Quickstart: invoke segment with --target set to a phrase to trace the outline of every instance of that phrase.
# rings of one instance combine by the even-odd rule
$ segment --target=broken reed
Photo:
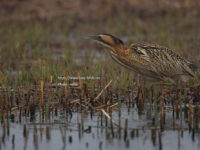
[[[96,110],[100,110],[105,117],[115,124],[114,120],[110,116],[106,111],[111,107],[118,106],[119,111],[120,113],[120,108],[121,104],[130,104],[125,102],[127,100],[133,103],[137,100],[130,100],[129,93],[131,92],[125,92],[125,91],[121,94],[118,93],[117,101],[114,100],[110,94],[116,94],[116,89],[114,92],[112,88],[109,88],[109,92],[107,92],[110,100],[105,100],[107,96],[102,96],[106,89],[112,84],[112,79],[99,93],[95,98],[91,96],[93,95],[89,92],[91,92],[88,87],[84,82],[83,87],[84,94],[86,99],[80,103],[80,100],[75,100],[78,102],[73,101],[67,95],[67,87],[59,91],[60,93],[59,100],[55,102],[58,104],[67,104],[67,107],[64,105],[65,109],[68,110],[75,106],[81,106],[85,110],[92,110],[93,113]],[[163,95],[159,93],[159,97],[163,97],[158,99],[157,92],[151,89],[146,90],[152,90],[152,96],[154,104],[154,115],[152,118],[157,119],[158,107],[160,103],[160,120],[164,120],[165,117],[164,102],[165,97],[172,98],[172,105],[176,114],[177,119],[182,108],[180,101],[182,101],[181,96],[177,96],[177,90],[172,89],[168,89],[167,94]],[[37,87],[35,84],[34,90],[30,87],[21,91],[18,85],[15,95],[18,98],[15,98],[16,103],[22,112],[25,111],[27,116],[28,115],[27,111],[29,111],[31,116],[32,116],[36,113],[30,113],[37,108],[38,104],[37,105],[37,100],[38,92]],[[50,101],[53,103],[49,103],[49,99],[53,100],[52,95],[46,90],[47,93],[44,93],[44,82],[41,78],[40,87],[40,93],[41,93],[40,97],[41,101],[40,102],[42,110],[45,108],[45,112],[50,115],[50,109],[49,111],[50,104],[53,109],[56,107],[52,105],[55,101]],[[8,103],[12,101],[13,96],[10,96],[14,93],[10,92],[16,90],[6,90],[6,92],[1,92],[3,100],[1,103],[1,117],[10,116],[2,112],[2,110],[9,111]],[[137,93],[137,97],[138,109],[141,105],[143,106],[146,102],[143,96],[145,91],[139,87]],[[193,102],[191,100],[187,108],[188,114],[187,119],[190,124],[194,119],[194,111],[192,107]],[[59,92],[52,89],[52,76],[50,79],[50,92],[56,94],[54,93]],[[185,100],[186,99],[186,95],[193,93],[191,91],[185,90],[183,94]],[[46,108],[45,106],[44,96],[48,94],[48,103]],[[123,93],[127,94],[128,99],[123,99]],[[26,102],[27,107],[21,106],[22,102]],[[33,95],[34,101],[29,101],[32,93]],[[198,110],[198,107],[196,106],[195,110]],[[192,88],[193,91],[198,89]],[[130,90],[128,87],[124,89]],[[11,94],[8,97],[8,92]],[[66,111],[67,114],[71,111]],[[112,101],[114,103],[109,103]],[[195,115],[195,117],[197,116],[199,115]],[[149,91],[146,92],[150,93]],[[194,93],[197,94],[197,92]],[[78,89],[73,89],[76,90]],[[77,94],[79,93],[74,93]],[[45,117],[48,118],[50,117]]]
[[[44,86],[43,79],[41,79],[41,105],[43,112],[44,110]]]
[[[112,128],[115,123],[112,118],[105,110],[109,110],[107,109],[102,109],[99,105],[101,111],[104,116],[106,116],[106,120],[102,120],[102,124],[106,124],[108,119],[110,120],[111,128],[111,132],[107,132],[107,137],[110,138],[110,133],[112,133],[112,137],[116,137],[121,138],[121,134],[122,136],[127,147],[129,147],[129,137],[128,130],[129,132],[128,123],[128,119],[125,119],[124,127],[121,127],[120,123],[123,117],[118,117],[119,121],[117,133],[114,132],[116,131]],[[188,112],[188,124],[190,129],[195,132],[198,127],[198,123],[193,121],[196,121],[195,118],[198,118],[198,104],[197,102],[194,109],[193,106],[193,101],[191,100],[189,101]],[[160,108],[160,121],[161,130],[164,130],[165,125],[164,121],[165,117],[164,95],[160,94],[159,98],[155,97],[154,98],[154,102],[157,104],[154,104],[155,109]],[[179,113],[181,106],[180,102],[181,98],[179,97],[173,97],[173,95],[170,97],[175,98],[171,100],[171,104],[174,105],[175,110],[174,108],[175,113]],[[89,132],[89,128],[85,130],[84,120],[85,119],[81,118],[81,123],[79,128],[79,132],[80,136],[85,132]],[[24,130],[24,136],[25,138],[24,149],[27,149],[27,143],[28,133],[25,125]],[[38,144],[38,136],[34,129],[34,145],[37,150]],[[49,141],[51,138],[50,127],[46,126],[46,137]],[[98,101],[100,97],[99,94],[101,95],[105,89],[109,86],[105,86],[102,90],[97,96],[96,101]],[[140,131],[138,130],[132,129],[131,131],[130,129],[131,135],[129,136],[133,137],[135,136],[135,132]],[[41,95],[44,94],[44,83],[40,84],[41,90]],[[122,102],[122,104],[127,104],[125,105],[129,106],[129,104],[125,102],[123,98],[121,98]],[[155,139],[157,138],[153,136],[159,135],[158,138],[160,139],[162,135],[161,135],[159,131],[159,134],[152,135]],[[156,129],[151,129],[152,132],[157,131]],[[145,99],[142,99],[143,103],[145,103]],[[66,89],[62,92],[66,93],[68,91],[65,91]],[[14,136],[12,140],[13,142],[11,143],[14,143]],[[109,102],[107,101],[99,101],[102,102]],[[110,91],[114,94],[116,92]],[[86,106],[82,107],[86,110],[88,109],[84,108]],[[43,100],[43,106],[45,105]],[[70,140],[71,142],[72,140],[72,136]],[[109,82],[107,85],[111,84]],[[178,98],[178,100],[174,100],[177,98]],[[69,104],[70,102],[72,100],[69,100]],[[27,91],[28,91],[29,94],[29,88]],[[61,100],[58,102],[62,102]],[[41,100],[41,104],[42,106],[42,102]],[[139,105],[136,107],[140,107]],[[58,98],[62,98],[62,95],[61,97]],[[102,104],[105,105],[106,107],[106,104]],[[151,115],[154,117],[156,116]],[[196,125],[197,127],[193,126]],[[49,93],[46,94],[49,95]],[[157,124],[154,125],[157,126]],[[157,94],[152,94],[155,95]],[[160,103],[160,107],[159,106]]]

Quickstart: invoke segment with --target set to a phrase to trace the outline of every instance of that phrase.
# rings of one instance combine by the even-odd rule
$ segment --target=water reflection
[[[174,117],[174,111],[165,111],[165,117],[153,120],[152,121],[148,106],[146,106],[143,112],[134,108],[127,109],[127,105],[121,108],[120,114],[116,109],[109,113],[115,121],[118,122],[118,126],[115,125],[103,115],[99,113],[93,113],[92,115],[89,113],[73,113],[72,117],[67,118],[63,112],[56,110],[56,114],[52,115],[48,120],[41,120],[39,112],[36,112],[35,119],[32,119],[22,116],[20,122],[20,117],[16,117],[11,116],[10,121],[2,122],[0,128],[0,150],[35,150],[46,149],[50,150],[59,149],[63,150],[68,149],[76,149],[91,150],[96,149],[103,150],[110,149],[108,150],[134,149],[140,150],[144,149],[175,150],[187,150],[189,149],[196,150],[200,149],[199,123],[194,118],[192,123],[187,116],[185,120],[179,113],[179,117]]]

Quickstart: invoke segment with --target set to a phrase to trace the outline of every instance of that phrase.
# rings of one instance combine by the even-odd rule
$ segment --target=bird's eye
[[[97,37],[100,39],[102,39],[102,36],[100,35]]]

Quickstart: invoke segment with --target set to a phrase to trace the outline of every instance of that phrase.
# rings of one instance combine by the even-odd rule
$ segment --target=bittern
[[[116,37],[112,35],[108,34],[101,34],[97,35],[89,36],[90,38],[108,48],[108,51],[111,56],[116,62],[125,67],[141,75],[144,79],[152,81],[165,82],[170,80],[174,81],[178,81],[180,80],[184,82],[187,82],[190,78],[195,76],[195,73],[198,69],[198,67],[192,63],[183,58],[173,51],[165,47],[163,47],[158,45],[146,44],[131,44],[128,48],[123,42],[123,41]]]

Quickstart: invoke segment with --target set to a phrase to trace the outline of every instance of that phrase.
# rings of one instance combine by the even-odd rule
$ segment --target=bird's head
[[[115,48],[124,46],[124,45],[123,41],[117,38],[112,35],[108,34],[100,34],[96,35],[93,35],[88,37],[95,41],[101,44],[106,47],[111,48],[109,49],[113,49]]]

